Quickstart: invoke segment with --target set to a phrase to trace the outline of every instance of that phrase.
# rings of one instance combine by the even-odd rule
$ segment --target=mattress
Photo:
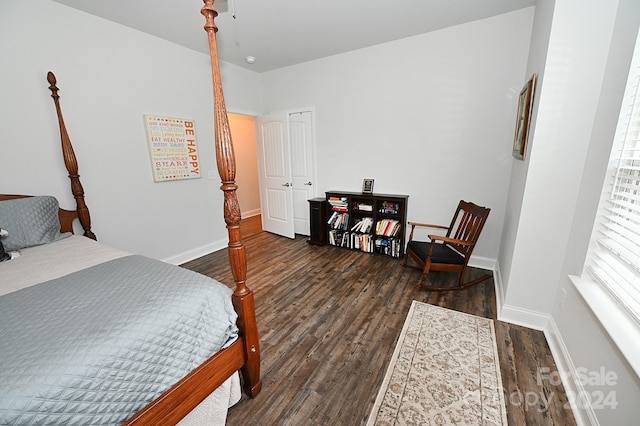
[[[48,244],[35,246],[20,250],[20,256],[10,261],[0,262],[0,296],[14,291],[56,278],[111,260],[132,254],[106,245],[99,242],[82,236],[73,235],[67,238]]]
[[[216,281],[191,271],[151,259],[118,251],[83,237],[71,237],[47,245],[25,249],[19,258],[1,264],[0,303],[0,360],[0,424],[120,424],[154,399],[214,353],[237,338],[236,314],[231,303],[231,289]]]

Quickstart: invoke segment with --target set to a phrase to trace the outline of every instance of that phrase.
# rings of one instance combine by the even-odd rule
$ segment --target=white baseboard
[[[174,265],[179,265],[185,263],[203,256],[225,248],[228,246],[228,239],[224,239],[208,244],[204,245],[200,247],[177,254],[161,260]]]
[[[547,326],[550,316],[546,314],[510,305],[503,304],[501,309],[498,310],[498,320],[509,323],[522,326],[533,329],[543,331]]]
[[[496,260],[495,265],[494,274],[496,306],[498,320],[521,326],[538,330],[544,331],[550,318],[549,315],[545,314],[539,312],[504,304],[504,287],[498,262]]]
[[[542,331],[547,327],[550,316],[547,314],[522,308],[515,306],[504,304],[504,290],[503,283],[498,262],[495,262],[494,276],[496,291],[496,307],[498,320]]]
[[[244,212],[241,212],[241,217],[243,218],[247,218],[259,215],[261,214],[261,209],[256,209],[248,211]]]
[[[472,255],[469,261],[468,266],[472,267],[486,270],[495,271],[496,267],[497,260],[492,258],[481,257]]]
[[[495,268],[493,272],[495,291],[496,305],[496,312],[500,313],[504,302],[504,298],[503,283],[501,275],[498,261],[496,260],[495,264]]]
[[[552,355],[569,401],[575,419],[578,426],[600,426],[592,406],[590,402],[582,401],[579,396],[587,394],[583,385],[578,378],[581,377],[577,371],[555,322],[551,316],[547,324],[547,327],[543,330]]]
[[[174,265],[179,265],[228,247],[228,239],[224,239],[189,250],[161,260]],[[241,218],[248,218],[262,214],[260,209],[253,210],[241,213]]]

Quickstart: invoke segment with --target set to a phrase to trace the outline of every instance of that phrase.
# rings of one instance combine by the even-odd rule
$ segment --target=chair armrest
[[[446,226],[430,224],[421,223],[409,221],[408,224],[412,226],[426,227],[442,229],[448,229],[448,227]]]
[[[416,226],[420,227],[424,227],[442,229],[449,229],[448,227],[440,225],[428,224],[416,222],[409,221],[407,222],[411,227],[411,229],[409,237],[407,241],[407,243],[413,240],[414,233]]]
[[[431,241],[442,241],[449,244],[467,246],[473,246],[474,244],[473,242],[461,240],[456,239],[438,235],[429,234],[428,237],[429,237]]]

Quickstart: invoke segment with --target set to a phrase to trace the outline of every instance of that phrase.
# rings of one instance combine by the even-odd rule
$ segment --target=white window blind
[[[592,247],[586,270],[606,288],[635,319],[640,323],[640,43],[637,41],[628,79],[607,174],[604,185],[599,212],[592,237]]]

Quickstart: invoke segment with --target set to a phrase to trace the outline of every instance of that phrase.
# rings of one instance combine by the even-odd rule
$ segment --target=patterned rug
[[[491,320],[419,302],[413,301],[375,403],[366,425],[507,425],[506,414],[493,321]]]

